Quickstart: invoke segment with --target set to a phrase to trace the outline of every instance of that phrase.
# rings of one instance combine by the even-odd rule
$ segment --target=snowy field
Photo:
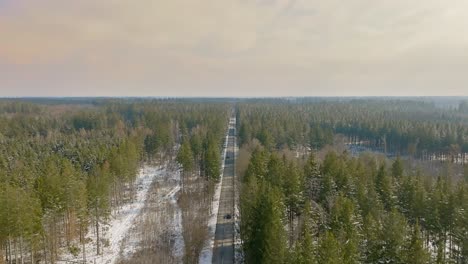
[[[134,259],[136,253],[140,258],[142,252],[147,252],[148,249],[152,249],[157,246],[163,246],[167,249],[170,248],[167,257],[171,258],[170,263],[181,263],[184,252],[184,242],[182,234],[182,212],[177,202],[179,192],[181,188],[180,181],[180,169],[166,169],[160,176],[155,178],[146,199],[146,204],[139,216],[134,220],[134,225],[123,241],[120,259],[124,262],[138,263],[139,259]],[[154,252],[148,254],[154,256],[146,256],[149,258],[155,257]],[[161,253],[161,249],[157,249],[158,252]]]
[[[140,171],[136,180],[135,189],[136,187],[136,195],[132,201],[113,211],[109,220],[103,227],[102,237],[101,241],[106,241],[101,246],[102,254],[96,256],[96,236],[94,228],[90,227],[86,238],[88,242],[85,249],[86,263],[105,264],[112,264],[116,262],[120,255],[128,256],[135,251],[138,244],[136,241],[128,240],[125,247],[121,247],[125,237],[128,236],[136,218],[140,213],[146,202],[150,187],[155,180],[166,174],[166,167],[145,165]],[[61,263],[77,262],[83,263],[83,254],[81,251],[78,258],[68,253],[64,253],[61,257]],[[175,195],[178,191],[177,186],[168,193],[166,197],[175,201]]]

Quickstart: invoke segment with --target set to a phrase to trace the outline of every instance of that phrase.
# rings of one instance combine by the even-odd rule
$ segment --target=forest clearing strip
[[[108,240],[108,246],[102,247],[102,255],[96,255],[96,235],[92,226],[85,237],[92,240],[92,245],[86,245],[86,255],[87,263],[104,264],[110,264],[115,263],[119,256],[121,247],[122,240],[123,240],[133,225],[134,220],[138,216],[146,201],[148,192],[153,181],[158,177],[162,176],[166,169],[167,168],[155,167],[145,165],[140,171],[136,180],[136,194],[134,200],[131,202],[114,211],[109,222],[105,225],[107,228],[102,235],[102,240]],[[82,256],[76,257],[68,253],[62,256],[63,261],[82,261]]]

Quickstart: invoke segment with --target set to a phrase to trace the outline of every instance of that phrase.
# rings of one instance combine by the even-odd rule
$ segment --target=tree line
[[[348,143],[363,144],[395,155],[408,155],[419,157],[426,153],[436,153],[455,154],[468,152],[468,112],[463,111],[465,102],[460,103],[459,108],[443,109],[438,107],[432,102],[428,102],[404,99],[381,100],[377,99],[331,100],[296,100],[276,99],[274,100],[253,100],[239,103],[239,137],[242,144],[256,137],[267,148],[273,148],[305,146],[315,149],[319,149],[325,145],[333,143],[334,135],[340,134],[346,136]]]

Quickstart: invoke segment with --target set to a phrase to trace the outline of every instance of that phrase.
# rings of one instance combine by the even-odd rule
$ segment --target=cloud
[[[7,70],[0,73],[0,96],[22,91],[26,95],[35,91],[27,87],[37,84],[48,94],[66,90],[56,87],[94,87],[85,92],[107,94],[129,92],[128,87],[140,87],[129,90],[140,95],[155,95],[173,92],[182,95],[194,87],[203,95],[222,92],[219,87],[237,87],[236,92],[240,94],[257,93],[270,93],[269,89],[278,89],[277,95],[291,93],[309,95],[322,94],[321,86],[336,94],[345,93],[345,87],[353,87],[357,93],[392,93],[396,89],[388,87],[414,87],[421,93],[430,88],[437,93],[437,86],[445,82],[457,87],[468,80],[464,73],[468,70],[468,20],[462,12],[468,8],[468,2],[460,0],[444,1],[440,0],[410,1],[403,0],[385,1],[359,0],[342,1],[336,0],[226,0],[222,1],[202,0],[143,0],[139,1],[111,0],[96,1],[92,0],[69,1],[51,0],[34,1],[18,0],[5,0],[0,7],[0,65]],[[467,93],[462,88],[454,88],[453,93]],[[22,87],[14,90],[8,87]]]

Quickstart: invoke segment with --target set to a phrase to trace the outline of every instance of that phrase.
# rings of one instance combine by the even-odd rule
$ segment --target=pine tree
[[[280,158],[277,154],[273,153],[272,153],[269,158],[267,166],[267,171],[265,175],[264,174],[266,181],[267,181],[274,186],[281,188],[285,185],[285,181],[287,180],[287,169],[288,169],[285,163],[286,162],[285,160]]]
[[[418,221],[413,228],[413,232],[408,242],[404,253],[405,258],[404,263],[424,264],[429,262],[430,258],[429,252],[425,249],[423,245],[423,241],[420,232],[420,227]]]
[[[400,158],[400,156],[397,156],[397,157],[393,164],[392,165],[392,176],[397,179],[400,179],[403,175],[403,170],[404,172],[403,165],[403,164]]]
[[[335,235],[335,236],[342,245],[343,263],[358,263],[360,258],[359,248],[358,229],[357,223],[360,222],[356,215],[354,211],[354,205],[353,201],[347,198],[340,195],[336,199],[331,211],[330,218],[331,218],[330,225],[330,229]]]
[[[381,248],[380,234],[382,229],[381,224],[373,214],[368,214],[364,217],[363,224],[363,232],[365,239],[363,243],[361,251],[363,252],[364,258],[363,262],[368,264],[379,263],[380,258],[382,249]]]
[[[158,152],[159,148],[158,139],[155,132],[151,134],[146,136],[144,140],[144,145],[145,151],[149,158],[153,158],[156,153]]]
[[[407,235],[406,222],[404,217],[394,209],[384,218],[380,239],[381,243],[380,248],[380,257],[379,259],[385,263],[403,263],[404,255],[404,249],[405,239]]]
[[[205,161],[205,171],[207,178],[214,181],[218,181],[220,176],[221,170],[221,163],[220,152],[218,148],[216,143],[212,140],[210,140],[207,146],[207,148],[205,154],[204,163]]]
[[[245,208],[242,212],[243,221],[250,224],[248,225],[243,224],[244,250],[246,258],[246,263],[283,263],[286,252],[286,238],[284,229],[284,225],[282,221],[284,209],[282,204],[280,192],[277,189],[269,187],[267,183],[261,183],[258,190],[257,197],[253,203],[249,203],[252,208]]]
[[[388,211],[390,211],[393,207],[393,193],[391,179],[387,174],[386,171],[384,164],[379,169],[376,176],[375,183],[376,189],[384,206],[384,208]]]
[[[101,246],[100,235],[101,225],[105,218],[106,219],[110,212],[109,203],[109,179],[110,175],[109,170],[109,165],[105,162],[101,168],[96,168],[88,178],[87,183],[88,205],[88,214],[92,217],[96,234],[97,255],[101,254]]]
[[[186,140],[181,146],[178,153],[177,158],[177,162],[181,165],[184,172],[185,173],[190,173],[193,169],[194,164],[193,159],[193,155],[189,141]]]
[[[303,195],[303,183],[302,176],[296,166],[291,162],[288,166],[286,172],[283,189],[285,205],[286,205],[286,210],[288,214],[288,223],[290,231],[289,238],[290,245],[294,244],[293,243],[294,235],[294,222],[295,216],[299,214],[300,208],[304,200]]]
[[[327,231],[321,236],[321,238],[317,252],[318,263],[323,264],[339,264],[343,263],[343,257],[341,251],[341,247],[339,242],[331,232]]]
[[[321,188],[321,181],[322,181],[318,164],[317,163],[314,154],[310,154],[310,155],[304,167],[304,174],[306,190],[306,193],[309,198],[315,201],[318,201]]]
[[[306,201],[304,207],[301,217],[302,221],[302,224],[299,235],[299,238],[295,245],[294,260],[292,263],[303,264],[315,264],[316,262],[315,248],[313,239],[312,235],[311,216],[311,205],[309,201]]]
[[[191,149],[193,154],[193,158],[199,169],[201,165],[201,163],[200,165],[202,159],[201,158],[202,153],[203,149],[202,141],[200,136],[199,133],[196,133],[191,136],[190,141]]]
[[[257,148],[252,152],[250,162],[247,169],[245,174],[242,180],[247,182],[251,178],[263,179],[267,177],[268,171],[268,164],[270,155],[269,154],[266,150],[259,148]],[[274,167],[275,166],[272,166],[272,171]]]

